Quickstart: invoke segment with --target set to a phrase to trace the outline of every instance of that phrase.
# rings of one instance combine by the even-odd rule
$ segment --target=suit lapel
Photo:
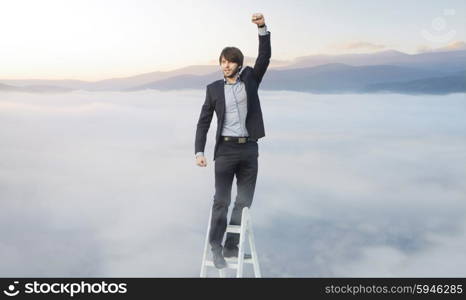
[[[219,80],[217,85],[216,86],[216,91],[219,96],[218,101],[219,99],[219,103],[217,103],[218,107],[218,111],[219,117],[222,121],[224,117],[225,108],[226,104],[225,96],[224,85],[223,80]]]
[[[250,67],[247,67],[241,72],[240,77],[243,83],[244,83],[247,100],[247,104],[248,112],[249,112],[251,105],[252,101],[250,101],[249,92],[249,86],[247,78],[247,76],[250,71]]]

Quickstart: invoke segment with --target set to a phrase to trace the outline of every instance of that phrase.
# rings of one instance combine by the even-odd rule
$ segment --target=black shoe
[[[227,265],[227,264],[223,256],[221,251],[212,251],[213,257],[213,261],[216,268],[219,269],[225,268]]]
[[[231,248],[225,247],[223,249],[223,255],[225,258],[234,257],[238,257],[239,249],[238,247]],[[244,259],[248,259],[252,258],[251,254],[244,254]]]

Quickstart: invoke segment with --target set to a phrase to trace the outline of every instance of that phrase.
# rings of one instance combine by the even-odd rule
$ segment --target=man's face
[[[221,68],[225,77],[230,77],[230,78],[234,77],[237,72],[239,68],[238,64],[234,62],[229,61],[222,57],[221,62]]]

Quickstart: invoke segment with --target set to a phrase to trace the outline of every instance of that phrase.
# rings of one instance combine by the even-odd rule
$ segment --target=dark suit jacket
[[[259,139],[265,136],[263,118],[258,95],[258,88],[267,69],[269,64],[271,55],[270,32],[266,35],[259,35],[259,52],[253,69],[248,66],[244,68],[240,75],[240,79],[244,82],[247,96],[247,106],[246,127],[250,137],[255,139]],[[215,160],[224,122],[225,104],[224,80],[222,79],[213,82],[206,87],[206,96],[205,101],[202,107],[197,125],[195,140],[195,153],[204,151],[208,131],[210,126],[214,111],[216,112],[217,120],[216,142],[214,152],[214,160]]]

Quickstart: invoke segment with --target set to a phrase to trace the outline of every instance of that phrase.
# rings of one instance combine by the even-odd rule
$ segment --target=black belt
[[[249,141],[252,141],[257,142],[257,139],[255,139],[248,137],[237,137],[227,136],[223,136],[221,137],[223,141],[233,142],[240,143],[245,143]]]

